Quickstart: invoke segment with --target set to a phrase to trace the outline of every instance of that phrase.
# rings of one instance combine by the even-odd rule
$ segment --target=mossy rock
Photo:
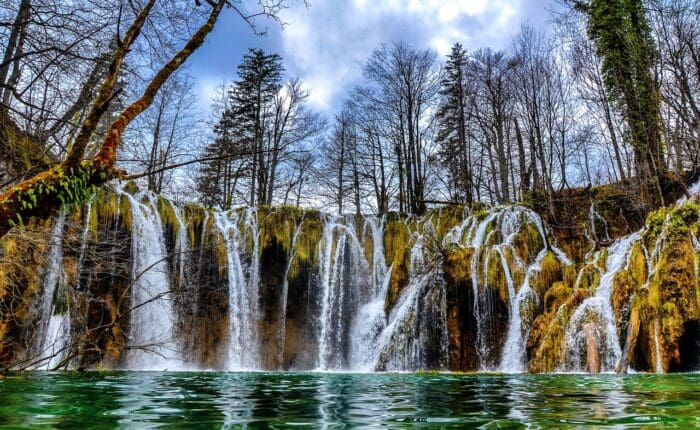
[[[534,373],[549,373],[557,370],[562,363],[565,350],[565,331],[569,316],[565,308],[561,308],[561,311],[556,311],[540,315],[534,320],[532,329],[528,338],[527,345],[528,356],[530,357],[528,365],[528,371]]]
[[[528,221],[524,223],[513,239],[513,246],[518,257],[528,265],[533,263],[536,257],[545,246],[544,240],[541,236],[536,224]]]
[[[612,294],[611,300],[619,339],[625,339],[628,324],[631,313],[631,300],[640,285],[629,270],[623,269],[614,274]]]
[[[544,309],[545,313],[553,313],[563,304],[569,299],[573,291],[573,289],[563,282],[554,282],[544,295]]]
[[[573,289],[574,285],[575,285],[578,274],[577,266],[573,264],[564,267],[563,279],[564,284],[568,287]]]
[[[648,274],[648,268],[645,254],[643,249],[643,245],[641,241],[638,241],[633,244],[629,258],[627,269],[629,273],[639,286],[644,285],[646,282]]]
[[[691,231],[695,231],[700,223],[698,219],[700,215],[700,204],[692,201],[687,201],[680,205],[662,208],[649,214],[646,220],[646,230],[644,236],[647,247],[652,248],[661,233],[665,232],[667,240],[671,240],[680,239],[688,236]]]
[[[678,238],[668,241],[662,251],[653,276],[649,283],[649,294],[648,303],[654,310],[661,323],[662,341],[662,361],[666,371],[679,365],[684,359],[679,343],[684,334],[684,329],[690,321],[700,320],[700,282],[697,277],[695,265],[695,252],[690,237],[684,238]]]
[[[179,235],[180,229],[186,227],[181,225],[177,217],[172,203],[163,197],[158,197],[156,205],[162,223],[169,238],[173,240]]]
[[[323,235],[324,226],[324,222],[321,218],[320,214],[310,214],[305,217],[301,223],[296,241],[292,259],[288,276],[290,280],[297,278],[302,268],[312,266],[317,263],[318,255],[318,244]]]
[[[449,231],[462,222],[465,216],[465,210],[463,206],[454,205],[444,207],[437,211],[437,216],[433,218],[433,223],[435,230],[438,239],[442,240]]]
[[[510,294],[508,290],[508,284],[505,271],[508,268],[504,268],[501,256],[495,249],[489,248],[486,255],[488,259],[486,267],[486,276],[479,284],[482,294],[486,294],[486,289],[492,289],[496,294],[502,303],[509,303],[510,298]]]
[[[404,222],[396,220],[389,220],[386,225],[384,235],[384,248],[388,265],[393,266],[390,280],[390,284],[386,302],[386,308],[391,310],[403,289],[407,285],[409,278],[410,260],[410,248],[412,244],[410,239],[408,227]]]
[[[540,296],[551,287],[555,283],[561,281],[563,278],[563,267],[561,263],[553,252],[548,251],[543,258],[540,266],[539,277],[539,288],[537,292]]]
[[[471,264],[474,253],[474,248],[468,247],[464,248],[460,247],[453,247],[445,251],[445,255],[443,263],[443,270],[457,283],[470,284],[472,279]]]

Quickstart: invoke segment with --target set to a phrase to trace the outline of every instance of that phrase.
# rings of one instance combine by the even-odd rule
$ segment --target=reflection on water
[[[554,427],[607,426],[632,427],[657,424],[688,428],[700,426],[700,375],[631,375],[627,376],[541,375],[362,374],[296,373],[37,373],[10,375],[0,380],[0,427],[31,428],[42,426],[61,428],[138,428],[158,426],[188,428],[298,428],[397,427],[460,428],[485,425],[489,428],[517,428],[524,424]]]

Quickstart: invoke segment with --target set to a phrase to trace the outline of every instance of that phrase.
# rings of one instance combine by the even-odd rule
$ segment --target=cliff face
[[[301,369],[509,371],[636,371],[667,372],[699,369],[700,205],[692,200],[649,214],[645,221],[630,222],[640,216],[614,210],[613,198],[580,209],[565,233],[558,225],[551,227],[535,212],[522,206],[508,206],[470,211],[454,207],[435,210],[422,217],[338,217],[286,207],[235,210],[224,214],[196,206],[181,206],[144,192],[104,189],[84,207],[43,223],[32,223],[3,237],[0,267],[0,360],[3,366],[19,368],[262,369]]]

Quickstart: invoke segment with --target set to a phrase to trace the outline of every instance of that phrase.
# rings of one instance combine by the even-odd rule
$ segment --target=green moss
[[[553,372],[562,364],[564,351],[566,351],[565,342],[565,331],[569,316],[566,308],[562,307],[555,311],[539,315],[535,320],[528,341],[527,347],[530,352],[531,359],[529,363],[528,370],[534,373]]]
[[[288,277],[290,279],[294,279],[298,277],[302,267],[308,267],[314,264],[318,258],[318,244],[322,237],[324,228],[324,222],[319,213],[309,213],[301,223],[294,250],[294,256],[290,266]]]
[[[635,242],[632,248],[630,255],[627,270],[639,286],[643,285],[647,279],[648,269],[642,243],[640,242]]]
[[[410,239],[408,227],[405,223],[399,220],[389,220],[386,224],[384,234],[384,247],[387,263],[388,265],[393,266],[386,306],[391,308],[408,281],[409,275]]]
[[[450,230],[461,223],[464,218],[464,207],[460,206],[449,206],[439,209],[433,222],[438,239],[441,241]]]
[[[228,269],[228,250],[226,238],[224,236],[221,232],[215,229],[205,236],[209,238],[209,243],[204,246],[211,250],[216,259],[220,275],[223,279],[225,273]]]
[[[550,251],[548,251],[542,260],[539,276],[541,287],[544,291],[548,290],[554,283],[563,280],[563,268],[561,264],[554,253]],[[537,292],[541,294],[542,290]]]
[[[516,289],[523,284],[526,273],[526,268],[521,262],[516,254],[514,249],[510,246],[506,246],[502,248],[502,249],[508,265],[510,269],[511,276],[516,287]],[[531,277],[531,280],[535,277]]]
[[[474,252],[474,248],[451,247],[451,248],[445,251],[445,256],[443,266],[444,271],[457,283],[464,284],[471,282],[471,262]]]
[[[688,201],[682,204],[670,207],[666,207],[650,213],[647,217],[646,224],[645,240],[648,246],[652,246],[662,232],[665,232],[667,239],[674,240],[688,235],[698,224],[698,216],[700,213],[700,204],[690,201]]]
[[[172,237],[177,237],[179,234],[181,226],[171,202],[163,197],[158,197],[157,202],[157,208],[161,221],[168,231],[172,232]]]
[[[563,281],[566,286],[570,288],[573,288],[576,282],[578,275],[578,271],[575,265],[564,266],[564,272]]]
[[[490,214],[490,210],[489,206],[482,202],[477,201],[472,204],[470,211],[470,215],[475,217],[478,221],[482,221]]]
[[[486,278],[480,284],[485,287],[494,289],[503,303],[509,303],[509,295],[507,279],[500,254],[494,249],[488,249],[488,260],[486,268]]]
[[[123,196],[119,196],[119,202],[120,220],[123,227],[128,231],[133,231],[133,215],[130,201],[127,197]]]
[[[569,299],[573,289],[564,282],[554,282],[550,288],[546,292],[544,296],[544,308],[545,312],[553,312]]]
[[[629,306],[631,298],[640,285],[629,270],[624,269],[615,274],[613,281],[613,287],[611,300],[616,322],[618,327],[626,325],[626,318],[629,316],[624,313]]]
[[[697,277],[695,265],[696,256],[690,239],[687,235],[678,237],[674,234],[665,241],[658,260],[654,268],[654,273],[648,284],[648,294],[646,302],[646,312],[642,315],[645,326],[653,328],[656,320],[660,321],[662,354],[661,361],[666,371],[671,366],[679,363],[684,352],[681,349],[680,340],[684,333],[686,322],[700,319],[700,304],[698,300],[700,296],[700,283]],[[653,359],[653,351],[646,354]]]
[[[577,276],[578,284],[574,283],[574,290],[584,290],[590,293],[594,292],[598,286],[600,281],[600,270],[595,266],[591,264],[586,264],[581,270]]]
[[[117,218],[118,214],[118,199],[117,194],[103,190],[101,190],[97,193],[93,203],[89,227],[92,232],[97,232],[100,224],[109,222]]]
[[[533,222],[524,222],[520,229],[513,239],[513,246],[519,258],[528,264],[532,263],[537,255],[545,246],[544,240],[541,236],[537,227]]]
[[[202,229],[207,229],[207,225],[203,225],[205,220],[207,217],[207,210],[198,205],[186,205],[183,210],[183,222],[185,223],[187,230],[189,242],[193,247],[199,247],[205,244],[200,243],[202,235]],[[212,216],[208,216],[209,220],[213,218]]]

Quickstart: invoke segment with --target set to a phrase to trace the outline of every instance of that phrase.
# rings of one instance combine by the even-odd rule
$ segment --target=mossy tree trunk
[[[192,36],[180,51],[173,56],[158,72],[151,81],[140,98],[127,107],[110,126],[97,154],[91,159],[83,160],[86,147],[94,132],[98,122],[103,116],[111,99],[115,96],[114,86],[124,59],[140,32],[156,0],[149,0],[129,28],[113,54],[108,73],[101,85],[97,96],[66,158],[62,163],[43,171],[0,194],[0,237],[5,235],[9,229],[34,216],[48,216],[61,207],[81,203],[91,195],[95,187],[122,174],[115,168],[117,151],[123,133],[127,125],[152,104],[155,96],[165,82],[204,41],[206,36],[211,32],[227,0],[210,1],[212,8],[207,20]]]
[[[596,42],[598,55],[603,59],[602,68],[604,83],[609,91],[610,98],[617,103],[627,121],[638,177],[642,180],[643,192],[649,184],[652,190],[647,199],[658,205],[663,205],[661,182],[666,177],[666,170],[661,132],[660,94],[658,84],[652,74],[656,59],[656,52],[642,0],[593,0],[588,4],[576,2],[588,15],[588,25],[590,37]]]

